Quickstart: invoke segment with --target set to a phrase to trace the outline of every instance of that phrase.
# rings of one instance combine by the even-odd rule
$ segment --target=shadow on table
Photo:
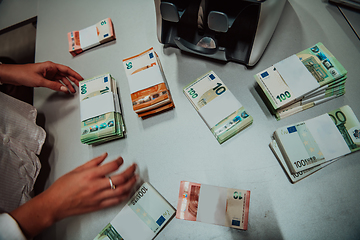
[[[45,141],[42,148],[40,155],[38,156],[41,163],[41,169],[34,186],[34,194],[37,195],[44,191],[46,182],[49,176],[51,168],[50,169],[49,158],[52,151],[53,147],[51,143],[54,142],[54,139],[52,135],[51,135],[47,132]],[[39,113],[37,117],[37,125],[41,126],[44,130],[45,128],[45,115],[41,113]]]

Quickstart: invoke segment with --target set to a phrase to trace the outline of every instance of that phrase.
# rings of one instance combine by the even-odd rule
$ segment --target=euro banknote
[[[74,56],[75,56],[84,51],[91,48],[96,46],[116,39],[112,22],[110,18],[107,18],[95,24],[81,30],[73,31],[69,32],[68,34],[69,52]]]
[[[341,158],[337,158],[324,163],[308,169],[295,173],[291,173],[280,150],[275,140],[272,140],[269,146],[273,152],[275,156],[284,170],[289,179],[292,183],[295,183],[309,176],[325,167],[334,162],[340,159]]]
[[[123,65],[128,79],[130,90],[133,109],[140,117],[144,117],[156,114],[157,113],[174,108],[174,104],[170,92],[162,67],[158,56],[152,47],[151,48],[141,53],[125,59],[123,59]],[[162,108],[162,111],[158,110]]]
[[[347,105],[333,111],[305,121],[277,129],[274,133],[274,137],[280,150],[291,173],[295,174],[351,153],[360,150],[360,125],[359,121],[350,107]]]
[[[184,220],[195,221],[230,227],[238,229],[247,230],[248,224],[250,197],[250,191],[231,188],[220,187],[196,183],[185,181],[181,181],[180,186],[177,209],[176,214],[176,218]]]
[[[185,87],[183,91],[185,95],[201,117],[205,122],[213,134],[220,144],[226,141],[253,123],[253,119],[238,100],[235,97],[216,74],[212,71],[210,71]]]
[[[125,136],[125,127],[122,115],[121,114],[119,99],[117,92],[116,83],[110,74],[105,74],[96,77],[84,80],[79,83],[80,93],[79,99],[80,101],[81,129],[81,142],[87,144],[97,144],[112,140],[117,138],[121,138]]]
[[[93,240],[126,240],[130,239],[143,240],[151,240],[158,234],[175,215],[175,210],[150,183],[145,182],[130,199],[128,203],[124,207],[115,217]]]
[[[318,43],[312,47],[311,47],[289,57],[260,72],[254,76],[257,82],[266,96],[266,99],[274,110],[284,108],[303,98],[307,95],[319,89],[328,87],[328,86],[337,81],[341,81],[346,79],[347,71],[326,47],[322,43]]]
[[[341,96],[345,94],[345,86],[343,85],[344,86],[340,86],[337,90],[333,88],[323,91],[322,91],[316,95],[313,95],[296,102],[289,106],[285,108],[279,109],[275,112],[276,119],[278,120],[283,119],[290,116],[320,104]]]

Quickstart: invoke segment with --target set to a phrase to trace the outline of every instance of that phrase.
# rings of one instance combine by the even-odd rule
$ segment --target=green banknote
[[[82,120],[81,125],[81,142],[85,144],[98,144],[115,139],[125,137],[125,127],[122,115],[121,115],[119,99],[117,93],[116,83],[110,74],[104,74],[93,78],[81,81],[79,85],[80,91],[80,106],[87,109],[81,109],[81,113],[85,112],[85,116],[92,116]],[[103,112],[101,110],[102,104],[107,106],[112,105],[114,109]],[[112,97],[108,98],[105,103],[102,97],[106,94],[111,94]],[[101,114],[98,114],[100,109]]]
[[[347,75],[347,71],[326,47],[321,43],[317,43],[317,44],[275,64],[254,76],[266,97],[265,101],[269,102],[269,106],[274,110],[282,109],[312,94],[317,91],[325,89],[332,84],[346,81]]]
[[[126,205],[110,223],[98,234],[94,240],[101,240],[105,239],[112,240],[132,239],[141,240],[149,240],[154,238],[175,215],[175,210],[160,194],[153,186],[146,182],[145,182],[134,194]]]
[[[344,156],[353,152],[360,150],[360,125],[359,121],[350,107],[347,105],[330,112],[308,120],[289,126],[277,129],[274,134],[275,139],[291,173],[295,174]]]
[[[318,165],[309,169],[295,173],[291,173],[281,152],[275,140],[272,140],[269,146],[278,160],[288,177],[292,183],[295,183],[307,177],[323,168],[339,159],[339,158],[332,160],[320,165]]]
[[[253,119],[241,104],[234,96],[216,74],[212,71],[211,71],[197,79],[184,88],[183,91],[186,96],[204,121],[220,144],[229,139],[253,123]]]

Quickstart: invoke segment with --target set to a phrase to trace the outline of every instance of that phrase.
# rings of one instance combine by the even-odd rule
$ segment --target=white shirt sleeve
[[[9,214],[5,213],[1,214],[0,215],[0,240],[26,240],[25,236],[23,235],[22,231],[17,223]]]

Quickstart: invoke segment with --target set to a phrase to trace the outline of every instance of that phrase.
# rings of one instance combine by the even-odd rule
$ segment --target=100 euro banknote
[[[111,76],[110,74],[105,74],[79,82],[80,94],[81,126],[81,142],[88,144],[98,143],[110,140],[115,138],[124,137],[125,128],[120,109],[116,86],[115,80]]]
[[[350,107],[347,105],[338,109],[311,119],[292,125],[280,128],[275,131],[274,137],[288,166],[289,170],[294,174],[343,156],[356,151],[360,150],[360,125],[359,121]]]
[[[160,194],[153,186],[146,182],[136,191],[136,192],[125,206],[113,220],[98,234],[94,240],[121,240],[125,239],[148,240],[153,239],[175,215],[175,210]]]
[[[317,43],[316,45],[301,52],[293,55],[277,63],[254,76],[259,85],[274,109],[278,109],[289,105],[315,90],[341,79],[346,76],[347,72],[341,64],[325,46],[321,43]]]

